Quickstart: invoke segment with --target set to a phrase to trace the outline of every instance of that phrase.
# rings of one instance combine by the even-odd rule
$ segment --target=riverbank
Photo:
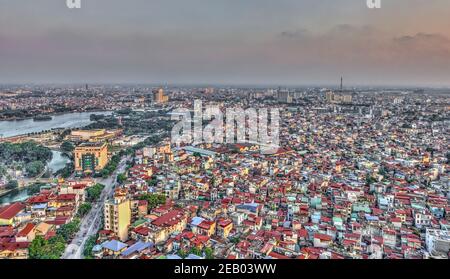
[[[9,204],[14,202],[23,201],[27,199],[32,195],[39,192],[39,190],[42,185],[40,184],[36,184],[32,183],[18,188],[9,190],[5,190],[0,193],[0,206],[2,206],[6,204]]]
[[[12,191],[11,189],[9,190],[1,190],[0,193],[0,198],[5,195]]]

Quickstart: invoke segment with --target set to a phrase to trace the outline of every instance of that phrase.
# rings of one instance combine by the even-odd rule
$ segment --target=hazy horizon
[[[82,9],[67,9],[64,0],[0,0],[0,84],[132,84],[244,86],[338,86],[340,77],[344,75],[344,85],[350,87],[450,87],[450,0],[382,0],[382,9],[367,9],[365,0],[280,0],[275,2],[268,0],[193,0],[189,1],[181,0],[82,0]]]

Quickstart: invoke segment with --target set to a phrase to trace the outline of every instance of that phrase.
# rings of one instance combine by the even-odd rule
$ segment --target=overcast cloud
[[[372,10],[367,8],[364,0],[133,0],[82,0],[82,10],[66,9],[65,0],[0,0],[0,83],[26,82],[47,83],[124,82],[184,84],[282,84],[291,85],[336,83],[343,74],[348,84],[389,85],[450,85],[450,0],[384,0],[382,9]]]

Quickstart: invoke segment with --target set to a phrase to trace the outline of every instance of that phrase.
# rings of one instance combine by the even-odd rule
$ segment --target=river
[[[47,165],[51,171],[51,173],[54,173],[59,170],[65,167],[66,164],[70,162],[70,159],[63,155],[61,152],[57,151],[52,151],[53,157],[52,155],[52,159]]]
[[[0,121],[0,137],[10,137],[15,136],[22,135],[35,132],[39,132],[56,128],[76,128],[86,126],[93,122],[89,119],[91,114],[99,114],[108,115],[112,112],[100,111],[102,112],[92,112],[70,113],[51,115],[53,120],[45,121],[35,121],[32,119],[21,120],[7,121]]]

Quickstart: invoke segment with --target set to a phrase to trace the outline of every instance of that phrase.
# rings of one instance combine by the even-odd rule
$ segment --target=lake
[[[70,113],[61,114],[55,115],[51,115],[53,120],[45,121],[35,121],[32,119],[21,120],[7,121],[0,121],[0,137],[9,137],[27,134],[29,133],[38,132],[49,130],[57,128],[77,128],[86,126],[93,122],[89,119],[91,114],[97,114],[108,115],[112,112],[103,111],[98,112],[92,112]]]

